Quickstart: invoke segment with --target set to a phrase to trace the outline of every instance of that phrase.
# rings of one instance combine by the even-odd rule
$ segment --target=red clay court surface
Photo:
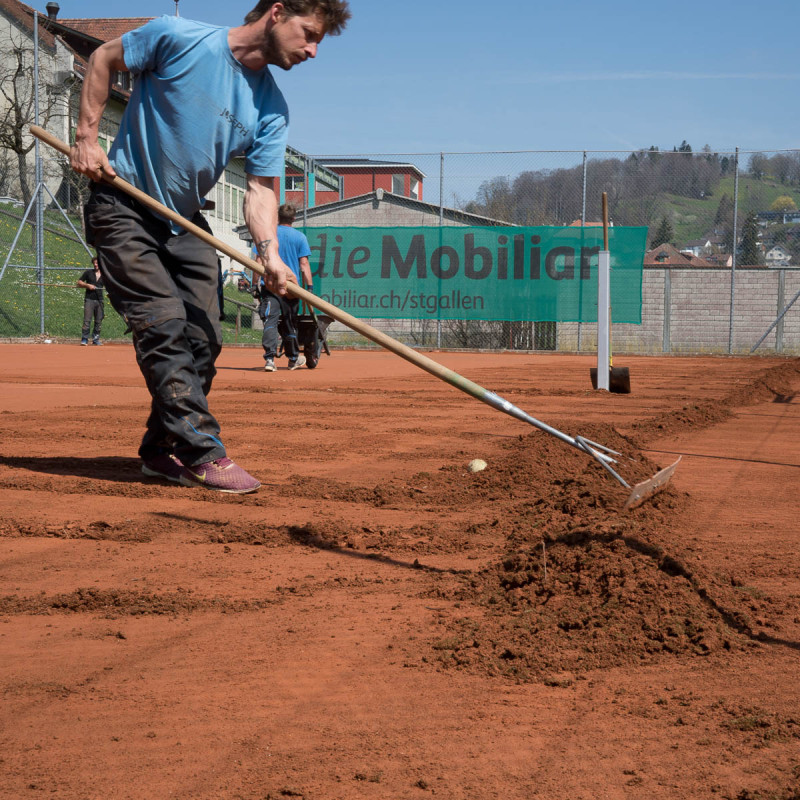
[[[211,398],[230,455],[263,481],[257,494],[231,497],[142,477],[136,452],[149,402],[130,345],[10,344],[0,347],[0,797],[157,800],[406,798],[588,800],[626,798],[790,800],[800,797],[800,360],[776,358],[619,358],[632,374],[630,396],[591,391],[588,356],[434,353],[432,357],[568,434],[582,434],[624,452],[622,472],[636,481],[683,456],[670,488],[633,512],[620,511],[626,494],[583,454],[482,404],[386,352],[336,352],[316,369],[264,374],[259,349],[225,348]],[[487,470],[473,475],[465,467],[476,456],[488,462]]]

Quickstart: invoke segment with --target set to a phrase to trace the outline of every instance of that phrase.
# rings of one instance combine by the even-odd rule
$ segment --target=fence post
[[[36,258],[39,287],[40,321],[40,333],[45,334],[45,286],[43,228],[43,177],[39,138],[35,139],[35,170],[36,192]],[[40,125],[39,104],[39,46],[38,23],[38,12],[34,10],[33,16],[34,28],[34,117],[36,126]]]
[[[583,151],[583,166],[582,189],[582,202],[581,223],[582,229],[586,223],[586,210],[587,188],[587,155],[586,151]],[[577,330],[577,352],[580,353],[582,348],[582,323],[579,318]],[[582,283],[580,285],[582,288]]]
[[[304,174],[303,179],[303,227],[307,227],[307,210],[309,205],[310,199],[309,172],[308,157],[304,155],[303,162],[303,170]]]
[[[671,352],[671,269],[665,265],[664,270],[664,316],[663,329],[662,352],[667,353]]]
[[[777,313],[780,315],[784,306],[785,298],[785,276],[786,270],[782,268],[778,270]],[[781,315],[776,327],[776,336],[775,349],[778,354],[783,353],[784,319]]]
[[[735,169],[734,198],[733,235],[732,256],[730,288],[730,307],[728,355],[733,353],[734,330],[735,283],[738,229],[738,200],[739,178],[739,148],[736,146],[734,163]]]

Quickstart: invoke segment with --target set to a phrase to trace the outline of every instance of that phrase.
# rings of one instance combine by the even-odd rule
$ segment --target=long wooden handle
[[[286,288],[288,293],[301,299],[379,345],[467,394],[472,396],[493,408],[532,425],[593,457],[624,486],[629,486],[608,464],[617,462],[606,453],[613,452],[602,446],[579,437],[573,437],[533,417],[503,398],[414,350],[293,283],[289,283]],[[265,274],[261,265],[215,237],[119,177],[103,179],[133,197],[144,206],[173,221],[242,265],[260,274]],[[30,126],[31,133],[55,149],[68,156],[70,152],[69,146],[40,127]]]

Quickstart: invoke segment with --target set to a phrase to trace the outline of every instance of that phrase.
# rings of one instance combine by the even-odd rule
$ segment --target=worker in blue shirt
[[[282,339],[284,351],[289,361],[289,370],[295,370],[306,364],[306,357],[300,353],[297,329],[299,299],[278,295],[267,289],[262,278],[258,283],[259,313],[263,323],[262,345],[264,350],[265,372],[276,372],[275,358],[277,354],[279,334]],[[296,217],[296,207],[284,203],[278,210],[278,246],[280,257],[291,270],[296,282],[310,291],[314,288],[309,259],[311,253],[309,243],[305,235],[292,227]]]
[[[97,249],[109,300],[131,328],[137,361],[151,396],[151,410],[139,450],[143,474],[231,494],[256,491],[261,483],[228,457],[217,420],[210,412],[207,401],[222,344],[217,293],[219,271],[216,250],[108,183],[117,175],[207,231],[201,209],[232,157],[243,158],[246,172],[244,215],[270,290],[281,297],[291,273],[278,252],[276,178],[283,174],[289,109],[268,67],[287,70],[315,56],[323,36],[341,33],[351,15],[346,0],[260,0],[239,26],[227,28],[165,15],[100,46],[91,54],[84,78],[74,144],[70,156],[71,167],[95,181],[85,211],[87,237]],[[99,127],[116,73],[123,71],[135,75],[134,88],[108,155],[98,142]]]

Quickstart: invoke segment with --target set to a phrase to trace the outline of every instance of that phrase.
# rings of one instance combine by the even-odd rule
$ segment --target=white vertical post
[[[610,312],[611,308],[610,295],[610,263],[608,207],[607,192],[602,192],[603,249],[598,254],[597,326],[597,388],[602,390],[609,391],[610,372]]]
[[[597,388],[602,390],[609,391],[610,351],[610,253],[607,249],[599,252],[598,257],[597,325]]]

